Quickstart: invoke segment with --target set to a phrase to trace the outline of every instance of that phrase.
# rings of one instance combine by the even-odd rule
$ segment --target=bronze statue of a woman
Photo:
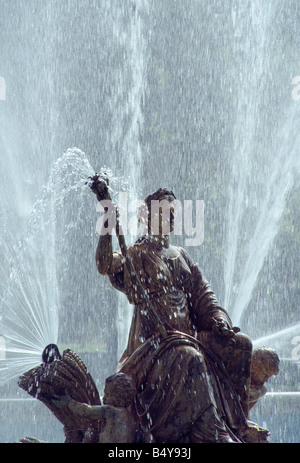
[[[65,442],[134,443],[208,443],[267,442],[269,431],[248,420],[248,412],[266,392],[264,383],[279,372],[279,359],[275,351],[266,347],[252,351],[252,340],[233,325],[227,312],[220,305],[200,270],[183,248],[170,245],[169,236],[174,226],[174,193],[162,188],[147,197],[139,213],[139,220],[145,224],[144,234],[128,249],[121,229],[117,209],[110,197],[107,181],[96,174],[92,179],[91,188],[106,209],[96,253],[97,269],[103,275],[108,275],[113,286],[126,295],[134,310],[127,347],[120,360],[117,372],[106,380],[103,401],[91,376],[79,356],[69,348],[61,355],[56,345],[47,345],[43,353],[43,363],[22,375],[18,382],[20,387],[45,404],[64,426]],[[120,247],[119,251],[113,252],[111,223],[115,229]],[[19,442],[41,442],[34,438],[24,438]],[[109,225],[110,213],[115,216]]]
[[[122,250],[114,252],[112,246],[112,236],[103,229],[100,235],[96,253],[96,264],[100,274],[107,275],[115,288],[125,293],[130,303],[135,305],[127,347],[120,361],[118,370],[132,378],[137,389],[132,414],[147,433],[151,433],[155,442],[246,442],[254,428],[257,441],[265,439],[268,432],[248,422],[248,401],[252,348],[250,339],[233,327],[229,315],[220,305],[200,270],[184,249],[170,245],[169,234],[163,233],[165,216],[161,213],[157,217],[159,222],[153,234],[153,218],[150,213],[152,200],[170,202],[170,213],[167,218],[171,232],[174,226],[172,202],[176,199],[174,194],[166,189],[160,189],[145,199],[147,218],[146,233],[128,248],[125,260]],[[97,176],[93,180],[92,189],[100,200],[111,200],[108,189]],[[132,278],[132,273],[126,264],[126,259],[130,260],[139,283],[139,288]]]

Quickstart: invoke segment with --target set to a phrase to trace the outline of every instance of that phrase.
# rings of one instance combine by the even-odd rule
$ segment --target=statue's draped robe
[[[127,347],[120,361],[119,370],[131,376],[136,383],[137,389],[135,412],[142,426],[151,432],[157,442],[201,441],[203,432],[197,433],[201,426],[201,417],[207,409],[213,405],[218,411],[218,415],[233,432],[246,427],[246,419],[238,399],[236,392],[220,358],[211,352],[197,340],[197,333],[210,329],[212,317],[220,319],[233,326],[227,313],[220,305],[198,267],[182,248],[172,247],[171,252],[153,242],[150,238],[143,238],[129,248],[129,254],[137,274],[158,316],[168,332],[168,336],[162,338],[155,321],[150,315],[145,303],[138,295],[125,268],[120,272],[108,273],[114,287],[125,293],[128,299],[135,307]]]

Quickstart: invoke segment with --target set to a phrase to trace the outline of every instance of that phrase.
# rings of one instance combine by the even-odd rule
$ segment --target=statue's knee
[[[252,342],[249,336],[243,333],[240,333],[240,332],[236,334],[234,338],[235,342],[235,345],[237,349],[249,352],[252,352],[253,347]]]
[[[194,347],[190,346],[179,346],[178,351],[179,354],[180,352],[180,358],[185,366],[191,366],[199,364],[205,363],[205,359],[203,353],[195,349]]]

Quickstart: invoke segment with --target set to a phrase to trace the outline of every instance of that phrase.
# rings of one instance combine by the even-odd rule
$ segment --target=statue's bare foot
[[[247,443],[269,443],[268,438],[270,434],[270,432],[266,429],[261,427],[255,423],[251,421],[247,421],[248,427],[244,434],[243,435],[243,440]]]

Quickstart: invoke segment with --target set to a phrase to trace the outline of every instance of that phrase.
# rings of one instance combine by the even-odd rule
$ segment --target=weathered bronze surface
[[[44,363],[28,371],[19,378],[18,385],[32,396],[44,403],[64,426],[64,430],[66,438],[66,442],[81,442],[85,432],[92,425],[90,432],[97,432],[99,427],[97,422],[90,423],[81,419],[81,417],[71,411],[68,407],[62,406],[60,401],[66,397],[90,405],[98,405],[101,403],[97,388],[91,376],[88,372],[86,367],[77,354],[70,349],[66,349],[63,353],[62,357],[55,359],[49,363]]]
[[[159,214],[159,234],[153,235],[150,203],[153,199],[173,201],[175,197],[171,191],[160,189],[145,199],[148,210],[147,233],[128,249],[119,231],[120,251],[114,252],[112,248],[112,238],[110,234],[101,233],[96,252],[97,269],[103,275],[108,275],[113,287],[123,292],[135,307],[127,346],[118,366],[119,376],[114,377],[112,382],[128,380],[127,387],[123,387],[121,396],[114,392],[108,393],[109,388],[107,383],[104,404],[99,403],[99,398],[89,377],[91,387],[87,395],[83,385],[82,395],[76,393],[64,383],[62,389],[51,390],[54,378],[50,365],[64,365],[66,354],[49,365],[39,367],[40,371],[39,381],[45,376],[44,367],[49,369],[45,382],[45,391],[39,393],[21,379],[20,385],[47,405],[65,426],[66,441],[97,442],[171,442],[181,443],[236,442],[266,442],[269,432],[248,420],[248,411],[265,391],[263,383],[272,375],[278,373],[278,362],[270,368],[270,353],[267,349],[252,353],[252,341],[237,328],[233,326],[227,311],[221,306],[199,268],[184,249],[170,245],[169,236],[162,234],[164,216]],[[99,199],[111,199],[103,180],[96,176],[92,180],[92,189]],[[173,211],[171,206],[169,220],[171,232],[173,225]],[[25,379],[32,378],[36,375],[31,370]],[[258,375],[258,371],[266,371],[264,376]],[[79,367],[80,374],[87,371]],[[124,394],[130,399],[124,402]],[[131,381],[134,389],[128,387]]]

